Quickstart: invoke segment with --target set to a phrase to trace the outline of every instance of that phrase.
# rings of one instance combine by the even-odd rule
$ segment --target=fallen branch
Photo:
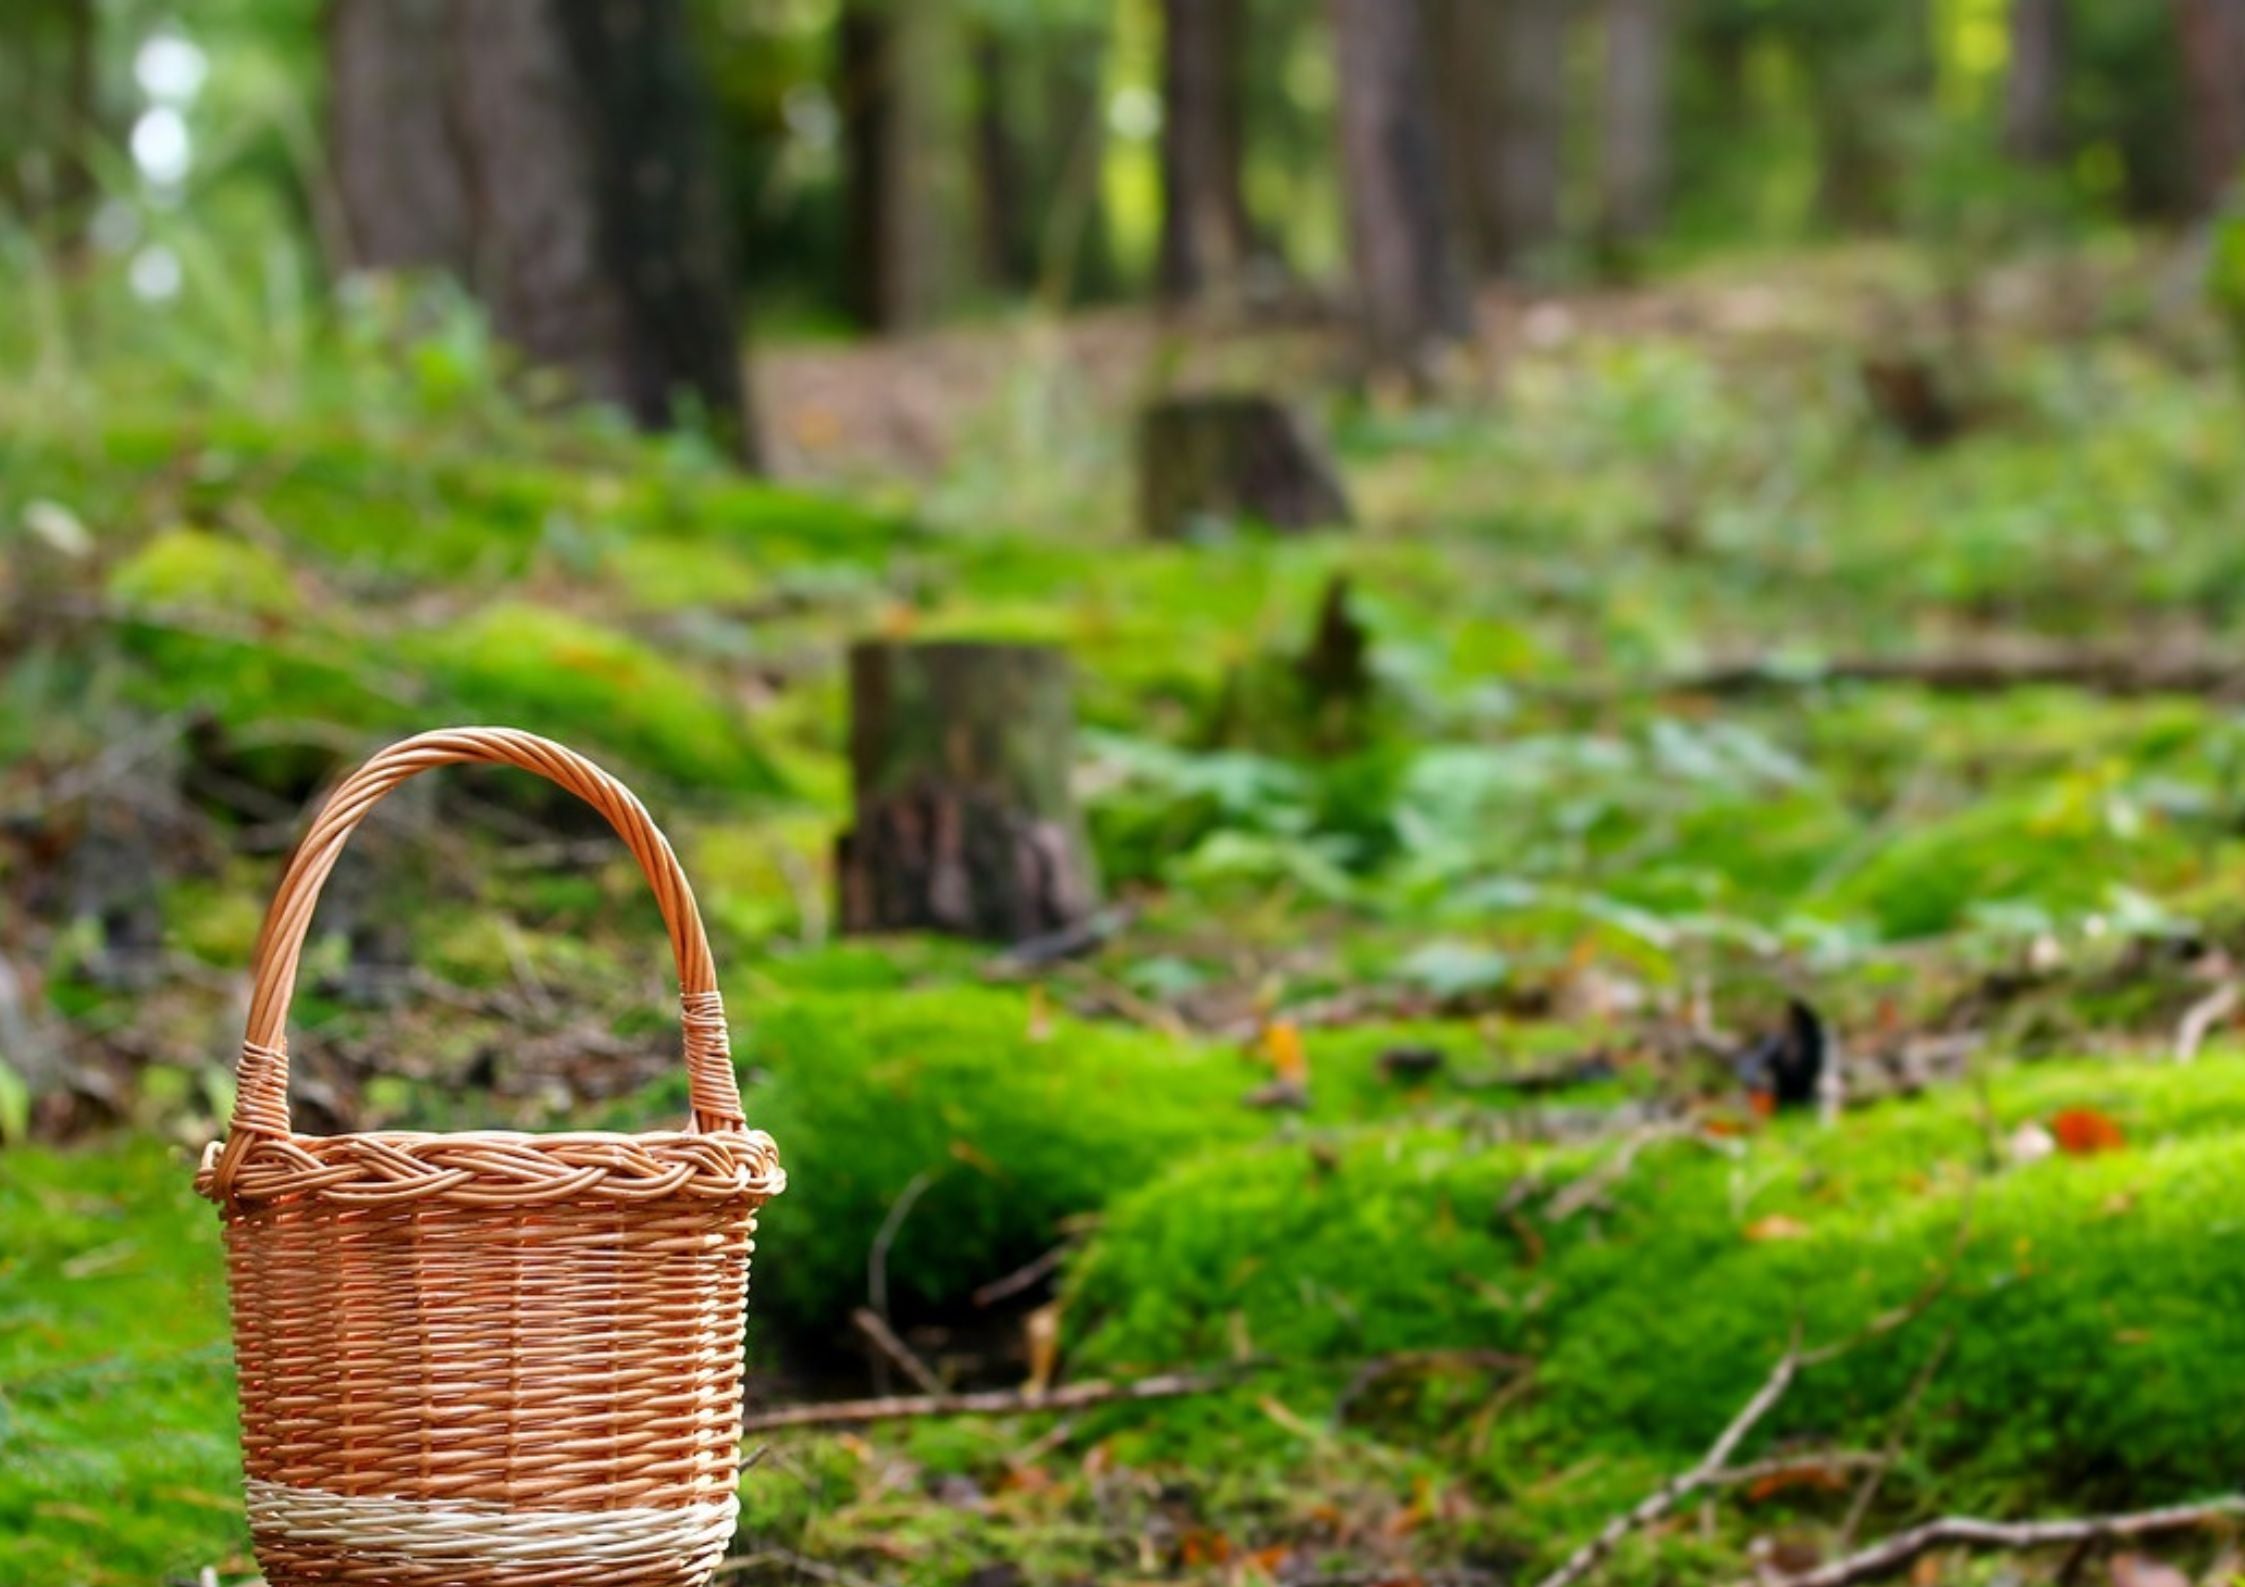
[[[1800,1350],[1797,1334],[1764,1382],[1694,1466],[1668,1480],[1632,1508],[1613,1517],[1540,1582],[1536,1587],[1573,1587],[1606,1559],[1627,1537],[1671,1513],[1682,1500],[1711,1485],[1729,1468],[1732,1456],[1742,1442],[1786,1393],[1807,1359]]]
[[[1944,1517],[1901,1532],[1877,1544],[1801,1574],[1779,1577],[1782,1587],[1844,1587],[1894,1574],[1933,1549],[1949,1546],[2017,1550],[2067,1545],[2091,1545],[2197,1528],[2219,1520],[2245,1517],[2245,1494],[2229,1494],[2200,1503],[2110,1515],[2008,1523],[1969,1517]]]
[[[1041,1391],[1010,1390],[886,1397],[794,1405],[752,1414],[744,1418],[743,1435],[792,1428],[848,1426],[895,1420],[950,1416],[1008,1416],[1077,1409],[1104,1404],[1159,1400],[1208,1392],[1229,1385],[1234,1375],[1166,1374],[1121,1383],[1096,1380]]]
[[[944,1393],[944,1385],[934,1372],[894,1331],[887,1322],[869,1308],[860,1307],[853,1312],[852,1323],[885,1358],[898,1367],[926,1394]]]
[[[1913,684],[1942,692],[1982,693],[2037,686],[2071,687],[2123,697],[2167,693],[2232,698],[2245,694],[2245,669],[2230,660],[2208,655],[2091,651],[2032,650],[1951,653],[1926,656],[1854,657],[1795,667],[1755,660],[1659,680],[1648,692],[1663,694],[1741,694],[1842,683]]]
[[[1736,1469],[1729,1464],[1738,1447],[1783,1397],[1802,1371],[1836,1359],[1870,1340],[1895,1331],[1920,1316],[1946,1291],[1969,1240],[1972,1207],[1968,1203],[1948,1262],[1913,1297],[1875,1317],[1851,1335],[1812,1350],[1802,1350],[1798,1330],[1764,1382],[1694,1466],[1667,1481],[1632,1508],[1613,1517],[1536,1587],[1574,1587],[1632,1534],[1668,1516],[1685,1499],[1705,1489],[1734,1482]]]
[[[985,1284],[972,1293],[972,1303],[979,1308],[984,1308],[1031,1288],[1056,1271],[1073,1248],[1072,1243],[1063,1243],[1052,1248],[1022,1267],[1009,1274]]]
[[[2194,1061],[2209,1034],[2237,1011],[2241,998],[2241,987],[2236,979],[2224,981],[2189,1007],[2179,1022],[2174,1050],[2174,1061],[2182,1065]]]

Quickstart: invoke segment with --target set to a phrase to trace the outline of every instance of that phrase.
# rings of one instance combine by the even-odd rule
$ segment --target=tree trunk
[[[469,200],[448,103],[450,68],[448,0],[332,0],[326,16],[329,154],[349,266],[361,269],[433,268],[465,276],[471,260]]]
[[[743,385],[736,287],[715,184],[705,110],[679,0],[515,0],[502,4],[452,5],[443,0],[332,0],[329,24],[332,152],[352,263],[367,267],[438,266],[462,274],[485,304],[495,332],[534,365],[564,371],[579,394],[620,406],[644,429],[701,424],[732,454],[751,461],[755,451]]]
[[[1141,528],[1151,538],[1179,538],[1205,521],[1247,518],[1279,530],[1299,530],[1347,524],[1351,517],[1349,504],[1326,452],[1292,411],[1273,399],[1252,395],[1221,395],[1173,399],[1150,406],[1140,418],[1138,460]]]
[[[1566,107],[1567,0],[1503,0],[1492,25],[1501,55],[1495,116],[1496,148],[1486,173],[1488,210],[1494,235],[1492,261],[1507,271],[1560,238]]]
[[[1601,111],[1601,231],[1607,243],[1625,246],[1639,243],[1659,229],[1665,212],[1670,134],[1671,28],[1668,0],[1606,0],[1605,73]]]
[[[1034,287],[1036,274],[1036,238],[1031,222],[1034,211],[1027,160],[1016,128],[1019,51],[1017,45],[993,25],[984,25],[975,36],[973,52],[976,87],[975,152],[984,273],[989,281],[1008,292],[1026,292]]]
[[[2245,156],[2245,0],[2173,0],[2176,29],[2182,58],[2194,175],[2192,190],[2196,211],[2209,214],[2223,202]]]
[[[1164,295],[1179,301],[1236,288],[1250,257],[1252,241],[1242,180],[1245,22],[1244,0],[1164,0],[1162,171],[1164,198],[1159,277]]]
[[[926,325],[938,309],[943,291],[941,197],[933,165],[942,135],[939,109],[941,16],[932,0],[851,0],[843,9],[837,29],[851,272],[848,294],[854,316],[866,328],[890,334]]]
[[[2010,57],[2005,87],[2004,146],[2012,158],[2025,164],[2046,165],[2058,162],[2064,154],[2062,117],[2066,50],[2066,0],[2012,0],[2009,23]]]
[[[902,644],[867,642],[850,653],[851,753],[855,825],[837,841],[838,913],[845,932],[927,929],[1012,944],[1081,925],[1099,904],[1096,874],[1071,790],[1074,727],[1068,664],[1064,653],[1048,647],[958,643]]]
[[[1420,8],[1403,0],[1330,0],[1338,71],[1342,168],[1359,313],[1368,354],[1375,369],[1426,384],[1446,347],[1471,336],[1471,310],[1457,252],[1440,140],[1436,128]]]

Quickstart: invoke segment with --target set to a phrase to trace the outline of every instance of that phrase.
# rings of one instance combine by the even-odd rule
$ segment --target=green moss
[[[68,1154],[18,1150],[0,1154],[0,1581],[24,1584],[137,1584],[192,1575],[208,1565],[230,1578],[250,1571],[239,1481],[217,1220],[190,1191],[191,1166],[151,1143],[112,1152]]]
[[[1913,1447],[1947,1475],[1951,1496],[2000,1504],[2022,1492],[2148,1500],[2232,1480],[2235,1428],[2245,1406],[2224,1365],[2245,1347],[2245,1224],[2224,1187],[2245,1164],[2245,1064],[2231,1059],[2178,1072],[2066,1066],[2023,1074],[1998,1084],[1991,1103],[1998,1133],[2066,1107],[2098,1107],[2128,1132],[2127,1151],[1981,1171],[1992,1150],[1976,1100],[1963,1094],[1851,1116],[1835,1131],[1792,1126],[1749,1141],[1735,1162],[1693,1142],[1651,1146],[1600,1210],[1554,1222],[1541,1195],[1504,1210],[1520,1184],[1574,1182],[1614,1149],[1489,1146],[1465,1131],[1380,1127],[1335,1147],[1272,1146],[1221,1153],[1184,1166],[1115,1204],[1071,1286],[1090,1367],[1225,1358],[1244,1341],[1284,1363],[1338,1363],[1387,1351],[1468,1347],[1517,1351],[1537,1359],[1537,1392],[1493,1457],[1500,1483],[1515,1457],[1546,1473],[1594,1453],[1674,1459],[1702,1449],[1766,1373],[1797,1318],[1811,1341],[1840,1339],[1942,1273],[1961,1225],[1970,1241],[1945,1294],[1923,1321],[1817,1371],[1788,1402],[1770,1430],[1875,1438],[1938,1334],[1956,1333]],[[1163,1439],[1262,1437],[1254,1414],[1213,1405],[1168,1424]]]
[[[510,602],[488,607],[470,619],[411,638],[404,648],[425,666],[455,716],[528,728],[569,743],[618,755],[640,767],[711,792],[746,794],[772,791],[775,779],[739,715],[698,677],[624,633],[550,608]]]
[[[1150,1034],[1059,1017],[1040,1023],[1027,997],[995,990],[799,997],[766,1011],[744,1010],[736,1053],[759,1075],[746,1096],[752,1123],[773,1133],[794,1177],[787,1195],[766,1215],[766,1251],[758,1273],[758,1306],[809,1337],[823,1340],[866,1294],[868,1255],[883,1220],[909,1185],[925,1176],[926,1187],[890,1248],[887,1274],[896,1306],[910,1314],[958,1307],[975,1288],[1038,1256],[1061,1237],[1063,1221],[1155,1176],[1166,1162],[1208,1144],[1260,1132],[1263,1123],[1238,1103],[1243,1071],[1234,1061]]]
[[[227,618],[272,617],[298,610],[302,604],[286,564],[260,545],[182,525],[157,534],[112,571],[107,584],[109,597],[128,609]]]

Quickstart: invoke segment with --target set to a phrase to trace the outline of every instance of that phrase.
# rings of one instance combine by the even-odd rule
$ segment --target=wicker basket
[[[745,1284],[757,1208],[785,1186],[770,1138],[745,1128],[707,938],[679,862],[638,801],[609,775],[563,747],[511,729],[462,729],[424,734],[380,753],[333,791],[291,857],[257,945],[251,1006],[228,1137],[205,1153],[197,1187],[221,1207],[228,1255],[250,1525],[271,1587],[349,1583],[370,1587],[696,1587],[708,1579],[735,1530]],[[503,763],[539,773],[595,806],[624,840],[654,886],[681,980],[692,1121],[685,1131],[636,1135],[378,1132],[315,1138],[290,1129],[284,1035],[292,984],[317,897],[348,836],[384,793],[425,769],[457,762]]]

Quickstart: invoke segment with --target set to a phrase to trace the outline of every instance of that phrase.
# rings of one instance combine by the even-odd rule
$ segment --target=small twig
[[[892,1204],[878,1230],[868,1255],[868,1293],[871,1310],[885,1322],[889,1317],[887,1263],[890,1250],[912,1208],[933,1182],[934,1174],[923,1169],[909,1181]]]
[[[1416,1367],[1462,1366],[1489,1371],[1529,1372],[1537,1365],[1532,1358],[1491,1350],[1462,1348],[1408,1351],[1370,1359],[1363,1364],[1337,1396],[1330,1416],[1335,1423],[1344,1421],[1349,1408],[1372,1385],[1397,1372]]]
[[[1014,1272],[985,1284],[972,1293],[972,1302],[978,1308],[987,1307],[1029,1289],[1056,1271],[1073,1247],[1067,1242],[1052,1248]]]
[[[989,979],[1008,979],[1092,952],[1133,923],[1136,911],[1126,905],[1099,911],[1083,921],[1012,944],[987,961],[982,972]]]
[[[1941,1336],[1914,1377],[1895,1416],[1879,1462],[1869,1470],[1850,1503],[1839,1532],[1840,1548],[1852,1547],[1890,1469],[1897,1460],[1921,1402],[1955,1341],[1954,1325]]]
[[[1669,1514],[1682,1500],[1710,1484],[1717,1475],[1727,1470],[1735,1450],[1785,1394],[1809,1358],[1800,1350],[1797,1326],[1791,1342],[1759,1389],[1729,1423],[1696,1465],[1668,1480],[1632,1508],[1613,1517],[1541,1581],[1537,1587],[1571,1587],[1588,1575],[1629,1536]]]
[[[1544,1214],[1549,1222],[1564,1222],[1598,1201],[1630,1172],[1641,1153],[1651,1144],[1691,1134],[1691,1127],[1682,1121],[1651,1124],[1624,1137],[1618,1149],[1594,1168],[1558,1190],[1545,1205]]]
[[[1851,1335],[1812,1350],[1801,1349],[1797,1323],[1791,1341],[1765,1381],[1695,1466],[1672,1478],[1628,1511],[1615,1516],[1539,1583],[1537,1587],[1572,1587],[1598,1566],[1627,1537],[1671,1513],[1682,1500],[1722,1479],[1737,1448],[1780,1400],[1803,1371],[1828,1362],[1917,1319],[1947,1290],[1970,1236],[1972,1207],[1968,1200],[1948,1262],[1915,1296],[1875,1317]]]
[[[1772,1456],[1710,1473],[1703,1484],[1708,1488],[1728,1488],[1747,1487],[1765,1480],[1814,1471],[1873,1471],[1884,1465],[1887,1457],[1876,1451],[1854,1450],[1802,1451]]]
[[[744,1435],[793,1428],[851,1426],[886,1421],[963,1415],[1008,1416],[1078,1409],[1098,1405],[1174,1398],[1212,1391],[1228,1385],[1235,1375],[1166,1374],[1125,1382],[1088,1381],[1042,1391],[1010,1390],[890,1397],[793,1405],[749,1415],[743,1422]]]
[[[2228,1494],[2203,1502],[2135,1512],[2010,1523],[1958,1516],[1940,1518],[1891,1536],[1875,1545],[1800,1574],[1780,1578],[1784,1587],[1848,1587],[1897,1572],[1930,1550],[1947,1546],[2015,1550],[2116,1541],[2197,1528],[2219,1520],[2245,1516],[2245,1494]]]
[[[899,1337],[885,1320],[869,1308],[854,1309],[852,1323],[886,1359],[896,1365],[926,1394],[944,1393],[946,1386],[930,1367]]]
[[[2194,1061],[2210,1032],[2235,1012],[2240,1003],[2241,989],[2238,980],[2226,980],[2188,1007],[2178,1025],[2173,1055],[2175,1063],[2186,1064]]]

